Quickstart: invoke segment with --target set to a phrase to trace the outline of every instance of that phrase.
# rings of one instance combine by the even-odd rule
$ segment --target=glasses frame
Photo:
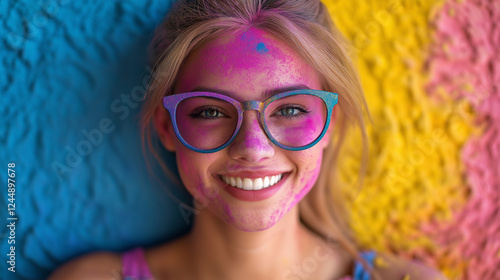
[[[248,101],[240,102],[228,96],[219,93],[199,91],[197,92],[189,92],[171,95],[163,97],[163,105],[168,110],[175,133],[180,142],[188,148],[196,152],[205,153],[211,153],[219,151],[228,146],[234,139],[238,133],[241,127],[243,119],[243,112],[250,110],[254,110],[258,112],[259,118],[259,124],[273,144],[281,148],[292,151],[298,151],[307,149],[318,143],[324,136],[329,126],[334,105],[338,103],[338,94],[325,91],[309,89],[300,89],[279,93],[263,101]],[[228,102],[234,106],[238,113],[238,121],[235,130],[229,139],[223,144],[216,148],[207,150],[194,147],[185,141],[181,135],[178,128],[176,118],[176,113],[178,104],[185,99],[199,96],[217,98]],[[311,143],[305,146],[295,147],[287,146],[280,143],[272,136],[265,122],[265,110],[270,103],[276,100],[295,95],[311,95],[321,98],[327,108],[327,116],[324,128],[319,136]]]

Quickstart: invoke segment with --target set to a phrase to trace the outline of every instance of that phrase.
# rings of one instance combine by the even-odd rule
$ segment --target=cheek
[[[192,156],[189,155],[189,153],[186,153],[183,148],[178,146],[176,155],[178,168],[180,173],[187,176],[192,176],[196,168],[193,168],[192,163],[196,161],[194,160],[193,160]]]
[[[209,211],[211,211],[214,216],[217,216],[229,224],[233,223],[235,219],[232,212],[231,207],[225,199],[221,196],[219,187],[214,189],[206,193],[208,199],[207,200],[207,207]]]
[[[194,138],[195,139],[196,139],[200,137],[206,137],[210,131],[210,127],[207,128],[207,127],[199,125],[195,125],[196,123],[192,122],[194,121],[188,118],[189,117],[179,117],[179,113],[176,120],[180,134],[184,140],[191,144],[192,144]],[[183,112],[181,115],[181,116],[185,113]]]
[[[300,186],[295,194],[292,202],[288,209],[290,209],[303,199],[312,188],[315,184],[319,175],[321,168],[322,158],[323,152],[318,150],[316,155],[310,155],[311,160],[303,162],[303,166],[307,166],[301,174],[298,180],[298,185]]]
[[[215,161],[217,157],[216,154],[200,154],[192,151],[186,148],[179,148],[176,157],[180,175],[185,187],[195,199],[195,208],[199,210],[204,209],[209,209],[214,213],[223,212],[221,218],[229,223],[234,219],[228,204],[221,195],[221,189],[211,184],[211,176],[209,170],[210,164]]]
[[[303,146],[309,144],[318,138],[322,131],[324,127],[324,120],[321,116],[317,116],[297,121],[292,125],[288,125],[280,130],[272,130],[273,135],[281,141],[279,142],[293,146]]]
[[[194,152],[186,148],[182,144],[178,143],[183,147],[178,146],[176,152],[177,165],[181,176],[182,181],[184,185],[191,194],[198,199],[200,195],[206,196],[208,192],[205,187],[207,180],[209,163],[213,161],[210,154],[204,155]]]

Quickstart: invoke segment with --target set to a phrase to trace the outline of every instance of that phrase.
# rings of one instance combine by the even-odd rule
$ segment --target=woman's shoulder
[[[161,279],[165,278],[172,279],[171,275],[176,275],[180,273],[184,267],[182,262],[186,246],[187,240],[185,236],[151,248],[145,249],[141,247],[136,247],[128,251],[121,253],[116,253],[104,251],[96,252],[87,254],[69,261],[58,268],[50,275],[49,280],[84,280],[93,279],[117,280],[122,279],[123,265],[127,260],[123,257],[129,255],[129,264],[134,265],[138,262],[143,263],[142,272],[159,276]],[[139,250],[141,254],[137,254]]]
[[[186,235],[148,249],[145,253],[151,273],[159,279],[180,279],[185,278],[185,273],[191,269],[189,265],[189,258],[187,255],[189,244],[188,236]]]
[[[58,268],[49,276],[48,280],[81,280],[96,279],[94,280],[104,279],[108,280],[113,279],[121,279],[121,265],[122,267],[121,255],[116,253],[101,251],[87,254],[69,261]]]
[[[404,259],[393,255],[387,254],[383,254],[379,253],[376,258],[375,263],[376,270],[380,275],[382,279],[395,280],[405,280],[409,279],[414,280],[448,280],[441,273],[434,269],[423,264],[417,262]]]

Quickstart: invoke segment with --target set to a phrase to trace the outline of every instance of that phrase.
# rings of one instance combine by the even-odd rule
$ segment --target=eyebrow
[[[288,86],[267,90],[261,93],[261,100],[265,100],[277,94],[284,92],[301,89],[310,89],[309,87],[303,84],[298,84],[296,85]],[[197,87],[190,91],[192,92],[201,91],[212,92],[222,94],[229,96],[233,96],[236,95],[234,92],[207,87]]]

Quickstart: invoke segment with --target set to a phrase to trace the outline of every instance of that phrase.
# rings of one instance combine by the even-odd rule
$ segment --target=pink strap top
[[[149,269],[148,265],[145,258],[144,251],[142,247],[135,247],[134,249],[127,251],[122,254],[122,272],[124,280],[153,280],[152,274]],[[360,262],[356,262],[354,273],[354,278],[350,276],[346,276],[338,280],[370,280],[370,276],[364,269]],[[374,257],[375,259],[375,253],[371,251],[368,251],[361,254],[364,259],[368,262],[371,267],[373,267]]]
[[[127,251],[122,254],[122,272],[124,280],[152,280],[153,278],[145,258],[144,251],[142,247],[137,247],[133,249],[128,251]]]

